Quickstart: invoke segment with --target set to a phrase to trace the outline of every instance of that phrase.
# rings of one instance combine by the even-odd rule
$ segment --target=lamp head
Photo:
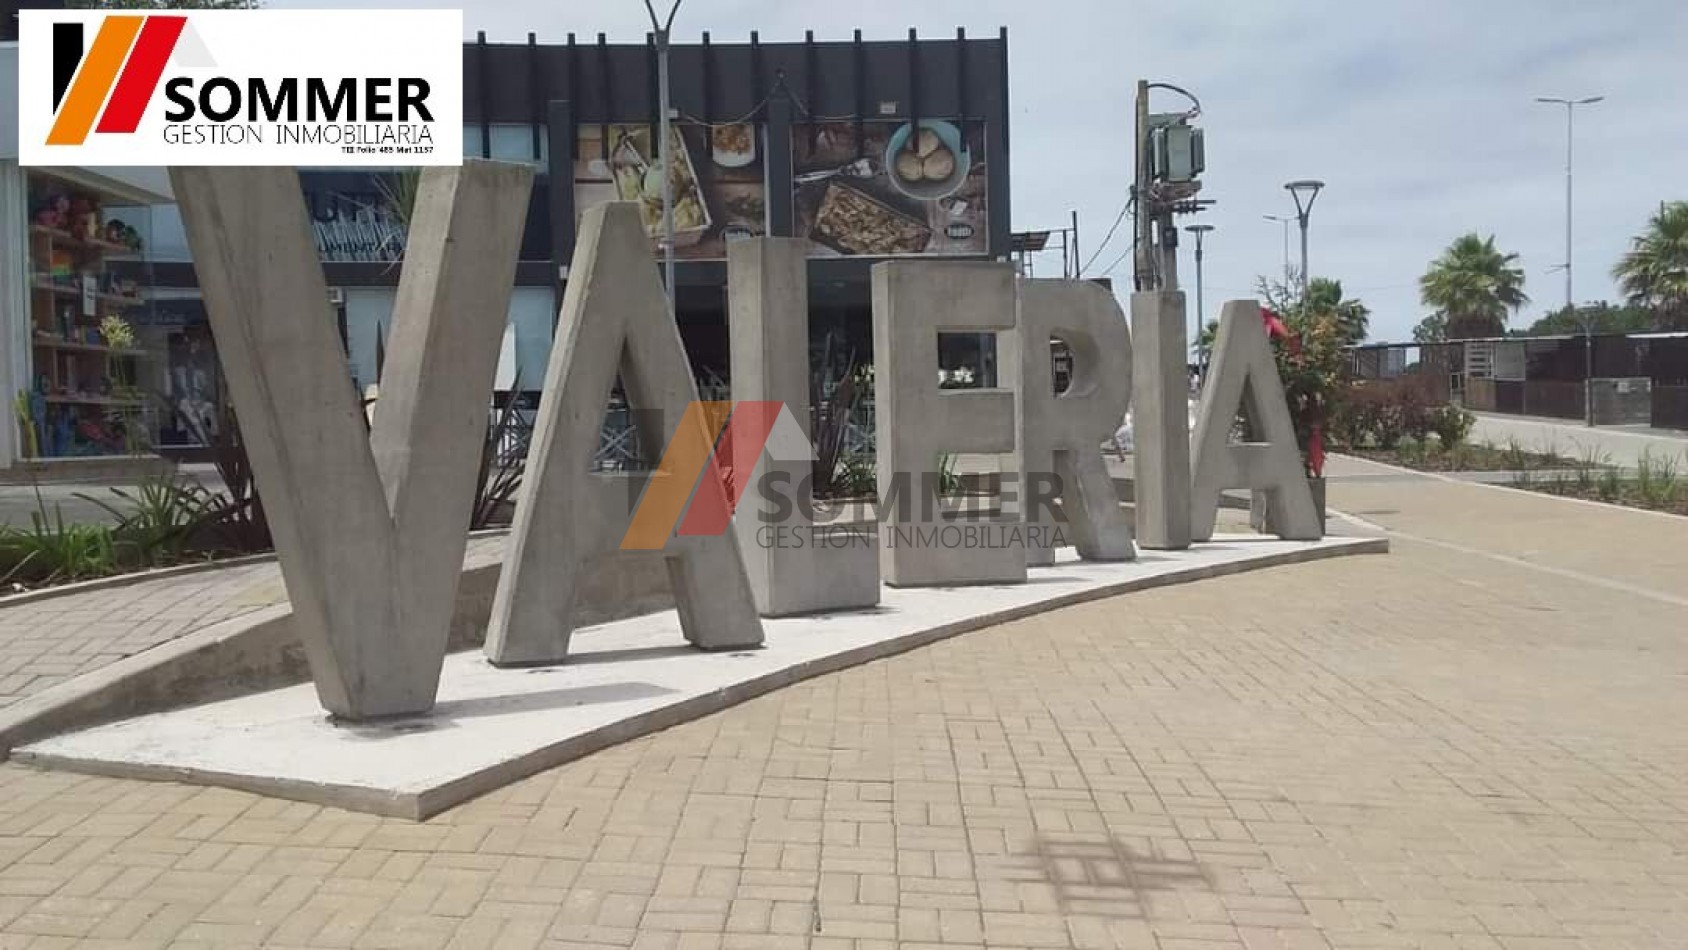
[[[1321,190],[1326,186],[1322,180],[1303,179],[1289,182],[1284,186],[1291,194],[1296,204],[1299,216],[1304,217],[1311,211],[1313,204]]]

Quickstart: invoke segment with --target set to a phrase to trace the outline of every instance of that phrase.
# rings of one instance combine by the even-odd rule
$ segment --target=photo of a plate
[[[906,123],[897,128],[889,138],[884,159],[885,174],[895,189],[908,197],[923,201],[935,201],[953,194],[964,183],[971,168],[971,154],[962,139],[960,130],[954,124],[941,120],[921,120],[920,129],[935,133],[940,142],[954,157],[954,169],[948,177],[940,181],[908,182],[896,173],[897,155],[906,148],[913,131],[912,125]]]

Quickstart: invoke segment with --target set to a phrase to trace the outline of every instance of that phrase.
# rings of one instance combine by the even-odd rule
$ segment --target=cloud
[[[1520,253],[1536,303],[1516,321],[1521,325],[1563,301],[1563,277],[1547,270],[1564,259],[1564,111],[1532,102],[1537,95],[1609,97],[1577,115],[1576,273],[1578,299],[1614,298],[1609,269],[1661,200],[1688,199],[1688,111],[1680,103],[1688,82],[1688,5],[1676,0],[1622,0],[1598,4],[1567,0],[1221,0],[1123,3],[1116,0],[931,0],[923,4],[686,0],[675,23],[681,41],[708,29],[718,42],[744,39],[755,28],[765,41],[798,40],[808,28],[822,38],[845,38],[857,27],[870,39],[898,39],[912,26],[931,37],[951,35],[957,25],[981,36],[1009,26],[1012,88],[1013,222],[1017,229],[1059,227],[1077,209],[1085,246],[1093,249],[1125,198],[1131,180],[1131,96],[1138,77],[1177,82],[1202,98],[1210,167],[1204,196],[1218,199],[1206,251],[1207,311],[1282,266],[1281,230],[1260,216],[1291,210],[1283,181],[1314,176],[1329,183],[1312,216],[1311,255],[1314,274],[1336,277],[1374,308],[1373,336],[1404,340],[1421,315],[1415,283],[1427,263],[1464,230],[1495,234],[1502,248]],[[638,0],[490,0],[465,6],[466,29],[509,41],[535,30],[543,42],[604,31],[615,41],[639,41],[648,27]],[[1128,226],[1097,261],[1104,266],[1129,245]],[[272,6],[319,6],[321,0],[271,0]],[[416,0],[355,5],[412,7]],[[1129,285],[1129,258],[1114,276]],[[1188,247],[1181,272],[1194,281]]]

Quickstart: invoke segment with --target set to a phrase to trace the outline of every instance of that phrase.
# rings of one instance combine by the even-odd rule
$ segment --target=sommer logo
[[[99,116],[98,132],[105,134],[133,134],[157,88],[161,75],[188,22],[184,16],[107,16],[100,25],[90,54],[84,51],[85,23],[53,23],[52,67],[55,119],[46,142],[51,145],[78,145],[84,142]]]
[[[620,546],[625,550],[657,550],[663,548],[678,523],[680,536],[718,535],[725,532],[763,454],[783,462],[814,458],[813,447],[783,401],[690,402],[634,514]]]
[[[378,165],[453,165],[462,162],[461,11],[401,11],[347,10],[240,10],[145,15],[88,11],[23,11],[20,15],[20,158],[25,165]]]

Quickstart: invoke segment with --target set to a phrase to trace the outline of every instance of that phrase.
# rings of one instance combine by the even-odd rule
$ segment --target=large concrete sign
[[[809,459],[777,459],[764,450],[746,480],[752,487],[765,479],[780,486],[792,504],[771,505],[752,490],[733,519],[758,609],[765,617],[872,606],[880,601],[878,556],[872,544],[852,544],[847,536],[838,543],[826,543],[806,513],[813,511],[811,467]],[[737,403],[780,404],[808,439],[810,424],[807,267],[808,240],[792,238],[758,238],[734,242],[728,248],[728,265],[732,392]],[[827,525],[826,530],[847,530],[847,526]]]
[[[171,174],[205,302],[320,700],[329,711],[353,719],[426,711],[433,705],[464,553],[487,410],[532,176],[525,166],[466,161],[461,168],[433,168],[422,172],[394,314],[381,402],[370,433],[350,380],[296,172],[286,168],[177,168]]]
[[[678,513],[630,522],[630,499],[639,499],[639,515],[650,516],[644,505],[672,504],[682,509],[693,494],[691,485],[675,485],[676,478],[696,477],[697,493],[713,493],[712,505],[727,509],[719,471],[678,464],[681,456],[709,457],[715,440],[697,403],[697,390],[676,324],[670,314],[635,203],[617,202],[590,208],[584,216],[522,484],[513,531],[486,638],[485,653],[496,664],[550,663],[565,660],[576,623],[576,601],[583,575],[612,558],[663,558],[686,638],[696,646],[716,650],[761,644],[763,636],[736,534],[671,535]],[[644,444],[668,445],[662,466],[654,472],[592,472],[605,410],[619,371]],[[658,526],[656,530],[632,530],[634,522]]]
[[[582,587],[598,573],[644,558],[667,573],[684,638],[703,650],[754,648],[764,642],[761,617],[873,607],[882,583],[903,587],[1023,583],[1029,566],[1054,563],[1057,532],[1087,561],[1130,560],[1137,551],[1097,448],[1135,399],[1142,544],[1172,549],[1211,538],[1220,491],[1239,487],[1269,493],[1272,525],[1288,540],[1321,536],[1274,359],[1255,302],[1227,303],[1197,429],[1193,480],[1184,417],[1183,296],[1139,293],[1132,301],[1134,334],[1108,291],[1090,282],[1018,279],[1008,264],[895,260],[873,267],[879,524],[855,528],[853,544],[770,545],[766,529],[811,530],[805,244],[793,239],[737,242],[728,253],[735,404],[701,403],[635,204],[609,203],[585,212],[510,539],[486,634],[485,654],[497,666],[567,661]],[[351,386],[295,172],[282,169],[173,169],[172,175],[207,304],[322,706],[348,720],[427,711],[433,705],[452,617],[492,384],[532,177],[526,166],[473,161],[423,172],[413,214],[379,404],[370,430]],[[646,448],[664,447],[651,472],[595,472],[605,408],[619,375]],[[994,454],[1004,459],[1000,509],[974,516],[939,495],[942,455]],[[995,388],[946,390],[938,385],[939,334],[994,336]],[[1050,340],[1064,341],[1073,358],[1070,386],[1055,394]],[[1244,409],[1253,441],[1233,445],[1229,433]]]
[[[1056,537],[1070,541],[1085,560],[1129,560],[1136,556],[1131,533],[1098,447],[1113,434],[1129,406],[1132,393],[1132,344],[1126,318],[1109,290],[1092,282],[1039,279],[1019,281],[1019,330],[1022,342],[1021,383],[1017,407],[1022,469],[1019,490],[1029,522],[1050,530],[1027,533],[1026,557],[1033,566],[1054,564]],[[1072,368],[1068,387],[1056,396],[1050,340],[1061,340],[1070,352]],[[1059,496],[1064,524],[1056,524],[1050,498]]]
[[[1130,298],[1135,371],[1133,377],[1134,497],[1138,543],[1148,549],[1181,550],[1190,546],[1190,501],[1191,481],[1187,370],[1187,334],[1185,328],[1185,296],[1180,292],[1137,292]]]
[[[940,332],[996,333],[999,372],[1017,376],[1016,347],[1016,279],[1012,265],[970,262],[897,261],[877,264],[872,269],[876,383],[877,482],[880,505],[881,574],[887,585],[916,586],[1017,582],[1025,580],[1027,563],[1023,547],[1012,542],[1016,534],[1023,537],[1024,523],[1017,517],[946,518],[942,512],[937,475],[942,453],[1016,453],[1015,394],[1012,388],[943,390],[938,383],[938,336]],[[966,544],[969,532],[982,543]]]
[[[1221,492],[1226,489],[1251,489],[1265,492],[1271,513],[1268,523],[1285,540],[1319,540],[1323,532],[1300,456],[1297,439],[1258,303],[1232,300],[1223,307],[1208,384],[1204,388],[1194,438],[1196,446],[1190,529],[1195,540],[1207,541],[1212,537]],[[1249,441],[1233,444],[1229,436],[1242,409],[1249,428]]]

